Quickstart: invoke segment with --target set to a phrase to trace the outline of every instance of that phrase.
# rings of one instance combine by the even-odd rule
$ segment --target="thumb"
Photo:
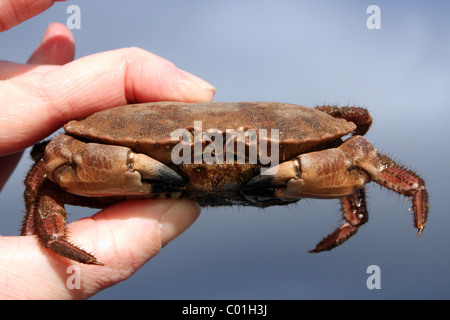
[[[69,240],[86,250],[92,252],[105,266],[96,266],[79,264],[50,252],[41,245],[35,236],[0,237],[0,251],[2,255],[0,262],[0,299],[83,299],[91,297],[100,291],[127,279],[132,275],[150,259],[158,253],[162,247],[186,230],[199,216],[200,208],[195,202],[175,199],[155,200],[151,199],[120,202],[107,208],[90,217],[83,218],[68,225],[69,233]],[[79,288],[69,288],[67,284],[68,278],[72,275],[66,271],[70,265],[78,266],[81,284]]]

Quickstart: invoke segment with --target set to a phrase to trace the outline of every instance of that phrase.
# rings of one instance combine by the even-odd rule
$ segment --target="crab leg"
[[[322,106],[317,106],[315,109],[322,111],[336,118],[341,118],[354,123],[357,127],[353,134],[356,135],[364,135],[369,129],[372,123],[372,118],[368,110],[364,108],[354,107],[340,107],[334,106],[324,105]]]
[[[330,250],[346,241],[349,238],[357,232],[360,226],[368,221],[368,213],[365,200],[365,189],[359,189],[356,193],[342,198],[340,200],[343,217],[345,222],[340,226],[331,234],[324,238],[313,250],[309,251],[311,253],[315,253],[326,250]]]
[[[27,186],[25,193],[25,201],[27,214],[23,223],[22,231],[22,235],[37,235],[41,243],[47,248],[64,257],[83,263],[101,265],[93,255],[73,245],[67,240],[66,219],[66,214],[63,203],[59,199],[58,194],[61,190],[57,186],[45,177],[44,173],[43,162],[39,161],[34,166],[26,178]]]
[[[428,199],[428,194],[425,188],[425,184],[422,178],[421,178],[415,173],[399,165],[393,160],[386,156],[378,153],[378,158],[380,159],[379,168],[379,172],[375,180],[379,184],[400,194],[407,196],[412,196],[412,200],[414,216],[414,225],[418,230],[417,237],[423,232],[428,215],[429,204]]]

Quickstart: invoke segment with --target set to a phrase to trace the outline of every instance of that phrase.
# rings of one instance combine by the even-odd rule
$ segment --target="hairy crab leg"
[[[70,243],[67,238],[66,215],[63,202],[58,199],[59,188],[43,174],[43,162],[39,161],[34,166],[26,178],[27,186],[25,193],[26,212],[27,212],[22,229],[22,235],[37,235],[41,243],[47,248],[62,256],[82,263],[91,264],[102,265],[94,256]]]
[[[429,205],[428,198],[428,194],[425,188],[425,182],[420,176],[398,164],[388,157],[382,154],[378,153],[379,163],[379,171],[375,182],[389,189],[406,196],[411,196],[412,200],[414,216],[414,225],[418,230],[417,237],[423,232],[428,215]]]
[[[36,210],[34,207],[38,193],[37,191],[42,183],[43,179],[41,178],[45,175],[43,166],[42,161],[38,161],[42,156],[44,152],[46,146],[48,142],[41,142],[36,144],[35,144],[31,151],[31,155],[35,163],[28,173],[25,182],[26,189],[25,187],[24,197],[26,209],[26,215],[22,224],[22,228],[21,235],[31,235],[35,234],[34,225],[34,213]]]
[[[357,232],[360,226],[368,221],[368,213],[365,200],[365,191],[363,187],[353,194],[340,199],[343,216],[345,222],[332,233],[323,239],[314,249],[309,251],[311,253],[317,253],[326,250],[330,250],[346,241],[349,238]]]
[[[354,123],[357,127],[353,134],[354,135],[364,135],[369,129],[372,123],[372,118],[368,110],[364,108],[356,107],[340,107],[334,106],[324,105],[322,106],[317,106],[315,109],[322,111],[336,118],[341,118]]]
[[[25,203],[26,211],[26,215],[22,224],[21,235],[31,235],[35,234],[34,221],[34,216],[37,211],[36,204],[36,199],[38,195],[38,190],[42,182],[42,178],[44,175],[44,171],[42,163],[36,163],[29,172],[25,181],[26,188],[24,194]]]

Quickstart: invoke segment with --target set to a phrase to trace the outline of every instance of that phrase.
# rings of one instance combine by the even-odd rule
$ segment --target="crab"
[[[372,119],[367,109],[354,107],[321,106],[314,108],[284,103],[259,102],[226,103],[216,102],[194,103],[168,102],[155,102],[121,106],[96,113],[84,119],[69,122],[64,126],[66,133],[35,146],[31,153],[36,162],[29,172],[25,182],[26,215],[22,229],[22,235],[37,235],[42,245],[59,255],[84,264],[102,264],[93,255],[71,243],[67,234],[65,204],[102,208],[123,200],[141,198],[185,198],[195,200],[202,206],[242,205],[264,207],[294,203],[303,198],[340,198],[343,222],[336,230],[319,242],[311,252],[330,250],[346,241],[369,219],[365,199],[365,184],[373,181],[395,192],[412,198],[414,224],[420,236],[427,220],[429,204],[424,181],[421,177],[382,154],[363,136],[371,125]],[[267,132],[271,128],[271,137]]]

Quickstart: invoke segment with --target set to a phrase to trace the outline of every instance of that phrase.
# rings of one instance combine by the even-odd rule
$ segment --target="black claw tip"
[[[268,188],[273,187],[272,183],[273,176],[269,175],[258,175],[245,184],[242,188],[243,191],[251,193],[252,191],[256,191],[263,190]]]
[[[183,187],[187,184],[186,183],[182,177],[177,173],[175,171],[164,165],[162,165],[157,167],[157,171],[159,175],[159,180],[165,183],[179,187]]]

